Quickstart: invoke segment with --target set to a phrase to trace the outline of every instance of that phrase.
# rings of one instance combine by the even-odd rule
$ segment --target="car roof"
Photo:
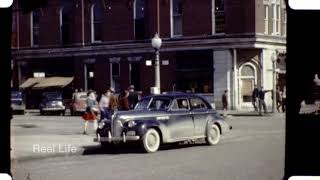
[[[162,94],[154,95],[150,95],[143,98],[159,97],[162,97],[173,98],[171,99],[176,98],[191,97],[197,97],[207,100],[202,96],[197,94],[191,93],[175,92],[169,92],[171,93]]]

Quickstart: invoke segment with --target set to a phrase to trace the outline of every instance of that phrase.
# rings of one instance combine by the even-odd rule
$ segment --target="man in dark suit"
[[[138,95],[134,90],[134,86],[132,85],[130,85],[128,89],[129,91],[128,102],[129,100],[129,107],[130,109],[134,109],[135,105],[137,104],[139,100]]]
[[[259,109],[259,115],[262,115],[262,106],[264,110],[264,113],[267,113],[267,110],[265,100],[265,93],[268,92],[273,91],[271,90],[264,90],[262,86],[261,87],[261,88],[258,93]]]

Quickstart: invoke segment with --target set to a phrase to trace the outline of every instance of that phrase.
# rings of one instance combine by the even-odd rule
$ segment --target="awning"
[[[24,89],[25,88],[31,87],[39,83],[43,78],[30,78],[28,79],[23,83],[20,85],[20,88]]]
[[[47,78],[30,78],[24,83],[19,87],[22,88],[26,88],[28,87],[34,89],[41,89],[51,87],[57,87],[62,88],[68,85],[73,81],[73,77],[49,77]]]

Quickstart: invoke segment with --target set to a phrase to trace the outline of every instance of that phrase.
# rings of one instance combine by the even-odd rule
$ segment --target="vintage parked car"
[[[42,94],[42,102],[41,102],[39,107],[40,109],[40,114],[43,115],[47,113],[52,113],[65,115],[66,107],[63,98],[63,94],[60,92],[46,92]]]
[[[72,116],[84,113],[86,109],[87,92],[77,92],[79,93],[74,93],[74,96],[70,106],[71,117]]]
[[[25,112],[26,107],[23,95],[24,94],[20,91],[12,91],[11,94],[11,103],[12,111],[15,112],[20,112],[18,113],[24,114]]]
[[[173,93],[171,94],[165,94],[148,96],[141,99],[136,106],[134,110],[130,111],[119,111],[115,113],[111,120],[102,120],[99,124],[97,131],[97,137],[93,139],[96,142],[100,142],[102,147],[109,147],[111,144],[124,143],[128,141],[136,141],[141,143],[145,151],[149,153],[156,152],[162,143],[172,143],[191,140],[204,139],[208,145],[216,145],[220,140],[220,135],[229,131],[232,127],[214,110],[206,99],[200,95],[181,93]]]

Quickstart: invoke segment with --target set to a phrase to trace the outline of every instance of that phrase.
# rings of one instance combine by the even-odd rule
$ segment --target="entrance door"
[[[132,86],[133,84],[136,89],[136,90],[140,90],[140,63],[139,61],[137,62],[131,62],[130,65],[130,83]]]
[[[246,63],[240,67],[240,73],[241,73],[239,86],[240,92],[240,105],[242,109],[251,109],[253,110],[252,100],[251,95],[252,97],[252,92],[254,88],[254,86],[257,82],[257,73],[255,67],[250,63]]]

